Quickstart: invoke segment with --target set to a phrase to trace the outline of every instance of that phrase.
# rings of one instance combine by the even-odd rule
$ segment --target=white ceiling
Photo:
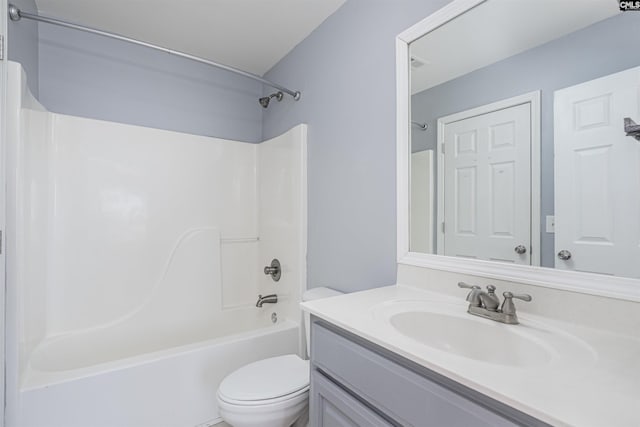
[[[619,13],[618,3],[611,0],[490,0],[431,32],[411,44],[411,55],[425,64],[420,67],[411,69],[411,78],[412,92],[414,94],[545,43]]]
[[[342,5],[344,0],[98,0],[36,0],[38,13],[123,35],[202,57],[260,75],[264,74]]]

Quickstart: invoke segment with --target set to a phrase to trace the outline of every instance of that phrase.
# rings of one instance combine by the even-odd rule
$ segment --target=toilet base
[[[296,427],[304,427],[308,419],[308,391],[287,401],[271,404],[251,406],[249,405],[237,405],[231,404],[222,400],[218,397],[218,403],[220,415],[224,421],[234,427],[290,427],[295,424]]]
[[[307,404],[306,408],[304,411],[299,417],[291,426],[292,427],[309,427],[309,405]]]

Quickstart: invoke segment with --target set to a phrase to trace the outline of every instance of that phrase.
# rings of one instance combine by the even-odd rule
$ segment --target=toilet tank
[[[303,293],[302,298],[303,302],[315,300],[330,297],[341,295],[344,293],[327,287],[317,287],[308,290]],[[307,358],[310,357],[310,315],[308,312],[304,312],[304,325],[306,344]]]

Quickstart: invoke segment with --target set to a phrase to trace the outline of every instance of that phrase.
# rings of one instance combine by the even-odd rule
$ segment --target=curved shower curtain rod
[[[24,12],[14,5],[9,3],[9,16],[12,21],[18,21],[22,18],[47,23],[99,35],[158,50],[170,54],[219,68],[260,82],[292,96],[295,101],[300,100],[301,92],[288,89],[259,76],[236,68],[182,52],[170,49],[117,34],[88,27],[57,19],[35,14]]]

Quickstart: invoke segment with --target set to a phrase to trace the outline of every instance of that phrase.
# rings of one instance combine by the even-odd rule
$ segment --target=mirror
[[[640,38],[640,13],[622,12],[615,0],[579,2],[574,0],[487,0],[414,40],[409,44],[409,115],[410,141],[408,167],[408,242],[410,252],[552,268],[640,279],[640,127],[633,127],[640,122],[640,56],[633,47]]]

